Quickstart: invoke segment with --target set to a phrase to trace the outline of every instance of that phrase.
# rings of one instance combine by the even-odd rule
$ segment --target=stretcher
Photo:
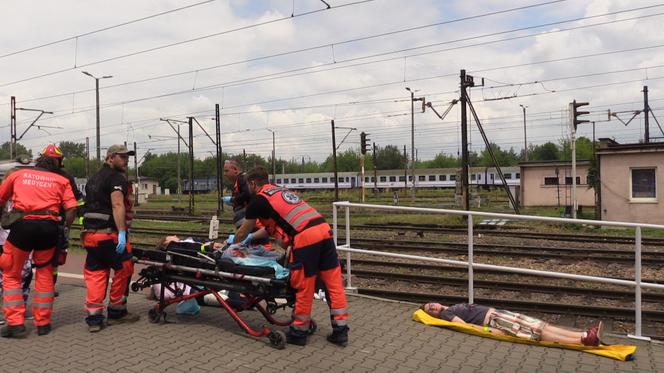
[[[295,293],[289,284],[289,278],[277,279],[273,268],[239,265],[221,255],[221,250],[206,254],[198,251],[170,246],[163,250],[151,250],[133,249],[132,254],[136,263],[145,265],[139,273],[139,279],[131,285],[132,291],[136,292],[156,284],[161,284],[161,293],[157,304],[149,310],[148,316],[151,323],[166,322],[166,307],[193,298],[201,298],[208,294],[212,294],[221,306],[248,334],[254,337],[267,337],[271,345],[279,350],[285,348],[286,342],[285,333],[279,330],[273,330],[265,326],[255,329],[248,325],[238,313],[252,309],[258,310],[270,324],[278,326],[289,326],[292,321],[290,317],[286,320],[279,320],[273,316],[279,309],[292,308],[295,302]],[[218,293],[223,290],[243,295],[239,303],[235,297],[233,302]],[[182,287],[175,286],[176,282],[188,285],[193,289],[191,294],[184,294]],[[164,294],[167,289],[176,295],[173,299],[165,299]],[[312,322],[308,333],[313,333],[317,326]]]

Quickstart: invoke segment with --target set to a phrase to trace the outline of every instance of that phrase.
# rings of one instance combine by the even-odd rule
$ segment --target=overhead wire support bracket
[[[614,117],[620,121],[620,122],[626,126],[637,116],[642,113],[642,110],[634,111],[613,112],[609,110],[608,112],[609,120],[613,117]],[[617,115],[621,113],[633,113],[632,117],[626,122]]]
[[[30,128],[32,128],[39,119],[45,114],[53,114],[53,112],[41,110],[42,109],[35,109],[21,108],[17,108],[14,110],[31,111],[39,112],[39,114],[32,122],[23,132],[16,140],[16,141],[20,141]]]
[[[458,99],[455,99],[451,101],[449,105],[443,113],[444,114],[440,114],[432,105],[430,101],[426,103],[426,107],[427,107],[433,111],[440,120],[444,120],[444,118],[448,115],[451,110],[459,101]]]
[[[209,134],[206,130],[195,117],[192,117],[193,119],[201,129],[216,147],[217,143]]]
[[[350,130],[348,132],[341,141],[336,147],[336,150],[338,150],[343,143],[345,141],[352,131],[357,130],[357,128],[353,127],[336,127],[334,128],[341,129],[346,129]]]
[[[188,149],[189,145],[185,139],[181,136],[179,132],[174,126],[171,122],[177,123],[188,124],[188,122],[180,120],[171,119],[165,118],[160,118],[160,121],[163,121],[168,123],[169,125],[177,135],[179,138],[179,140],[183,142]]]

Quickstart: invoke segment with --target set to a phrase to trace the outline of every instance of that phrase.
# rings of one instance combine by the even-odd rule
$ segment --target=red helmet
[[[62,151],[58,147],[53,144],[48,144],[41,154],[42,156],[51,157],[59,159],[63,159],[63,155]]]

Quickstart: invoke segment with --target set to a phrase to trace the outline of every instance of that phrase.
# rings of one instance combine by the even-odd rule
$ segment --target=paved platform
[[[414,305],[350,296],[350,346],[343,348],[329,344],[324,337],[330,331],[325,303],[315,300],[314,318],[319,321],[319,330],[305,347],[288,345],[285,350],[277,350],[269,346],[266,338],[258,339],[247,336],[223,310],[206,306],[198,317],[169,317],[173,324],[157,325],[149,323],[145,315],[153,303],[140,294],[130,295],[130,308],[143,317],[137,324],[112,326],[96,334],[88,333],[83,318],[84,289],[80,281],[64,279],[58,286],[61,295],[57,300],[53,323],[54,329],[50,335],[38,337],[34,325],[28,325],[30,336],[22,340],[0,339],[0,371],[9,372],[299,372],[590,372],[664,372],[664,345],[659,343],[639,343],[635,361],[621,362],[580,352],[507,343],[426,326],[410,320]],[[245,312],[244,316],[254,326],[263,325],[263,320],[257,312]],[[630,343],[614,337],[609,339],[610,343]]]

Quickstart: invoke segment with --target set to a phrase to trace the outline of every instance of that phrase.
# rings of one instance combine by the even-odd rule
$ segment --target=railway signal
[[[367,153],[367,150],[370,146],[370,139],[366,136],[370,135],[364,132],[361,132],[360,136],[361,144],[361,154],[363,154],[363,155]]]
[[[574,100],[570,105],[570,111],[572,115],[572,125],[574,126],[574,130],[576,130],[578,125],[579,124],[584,123],[588,123],[589,121],[590,120],[583,119],[579,119],[579,116],[584,115],[586,115],[590,113],[589,111],[579,111],[578,108],[582,106],[586,106],[590,104],[587,102],[576,102],[576,100]]]

